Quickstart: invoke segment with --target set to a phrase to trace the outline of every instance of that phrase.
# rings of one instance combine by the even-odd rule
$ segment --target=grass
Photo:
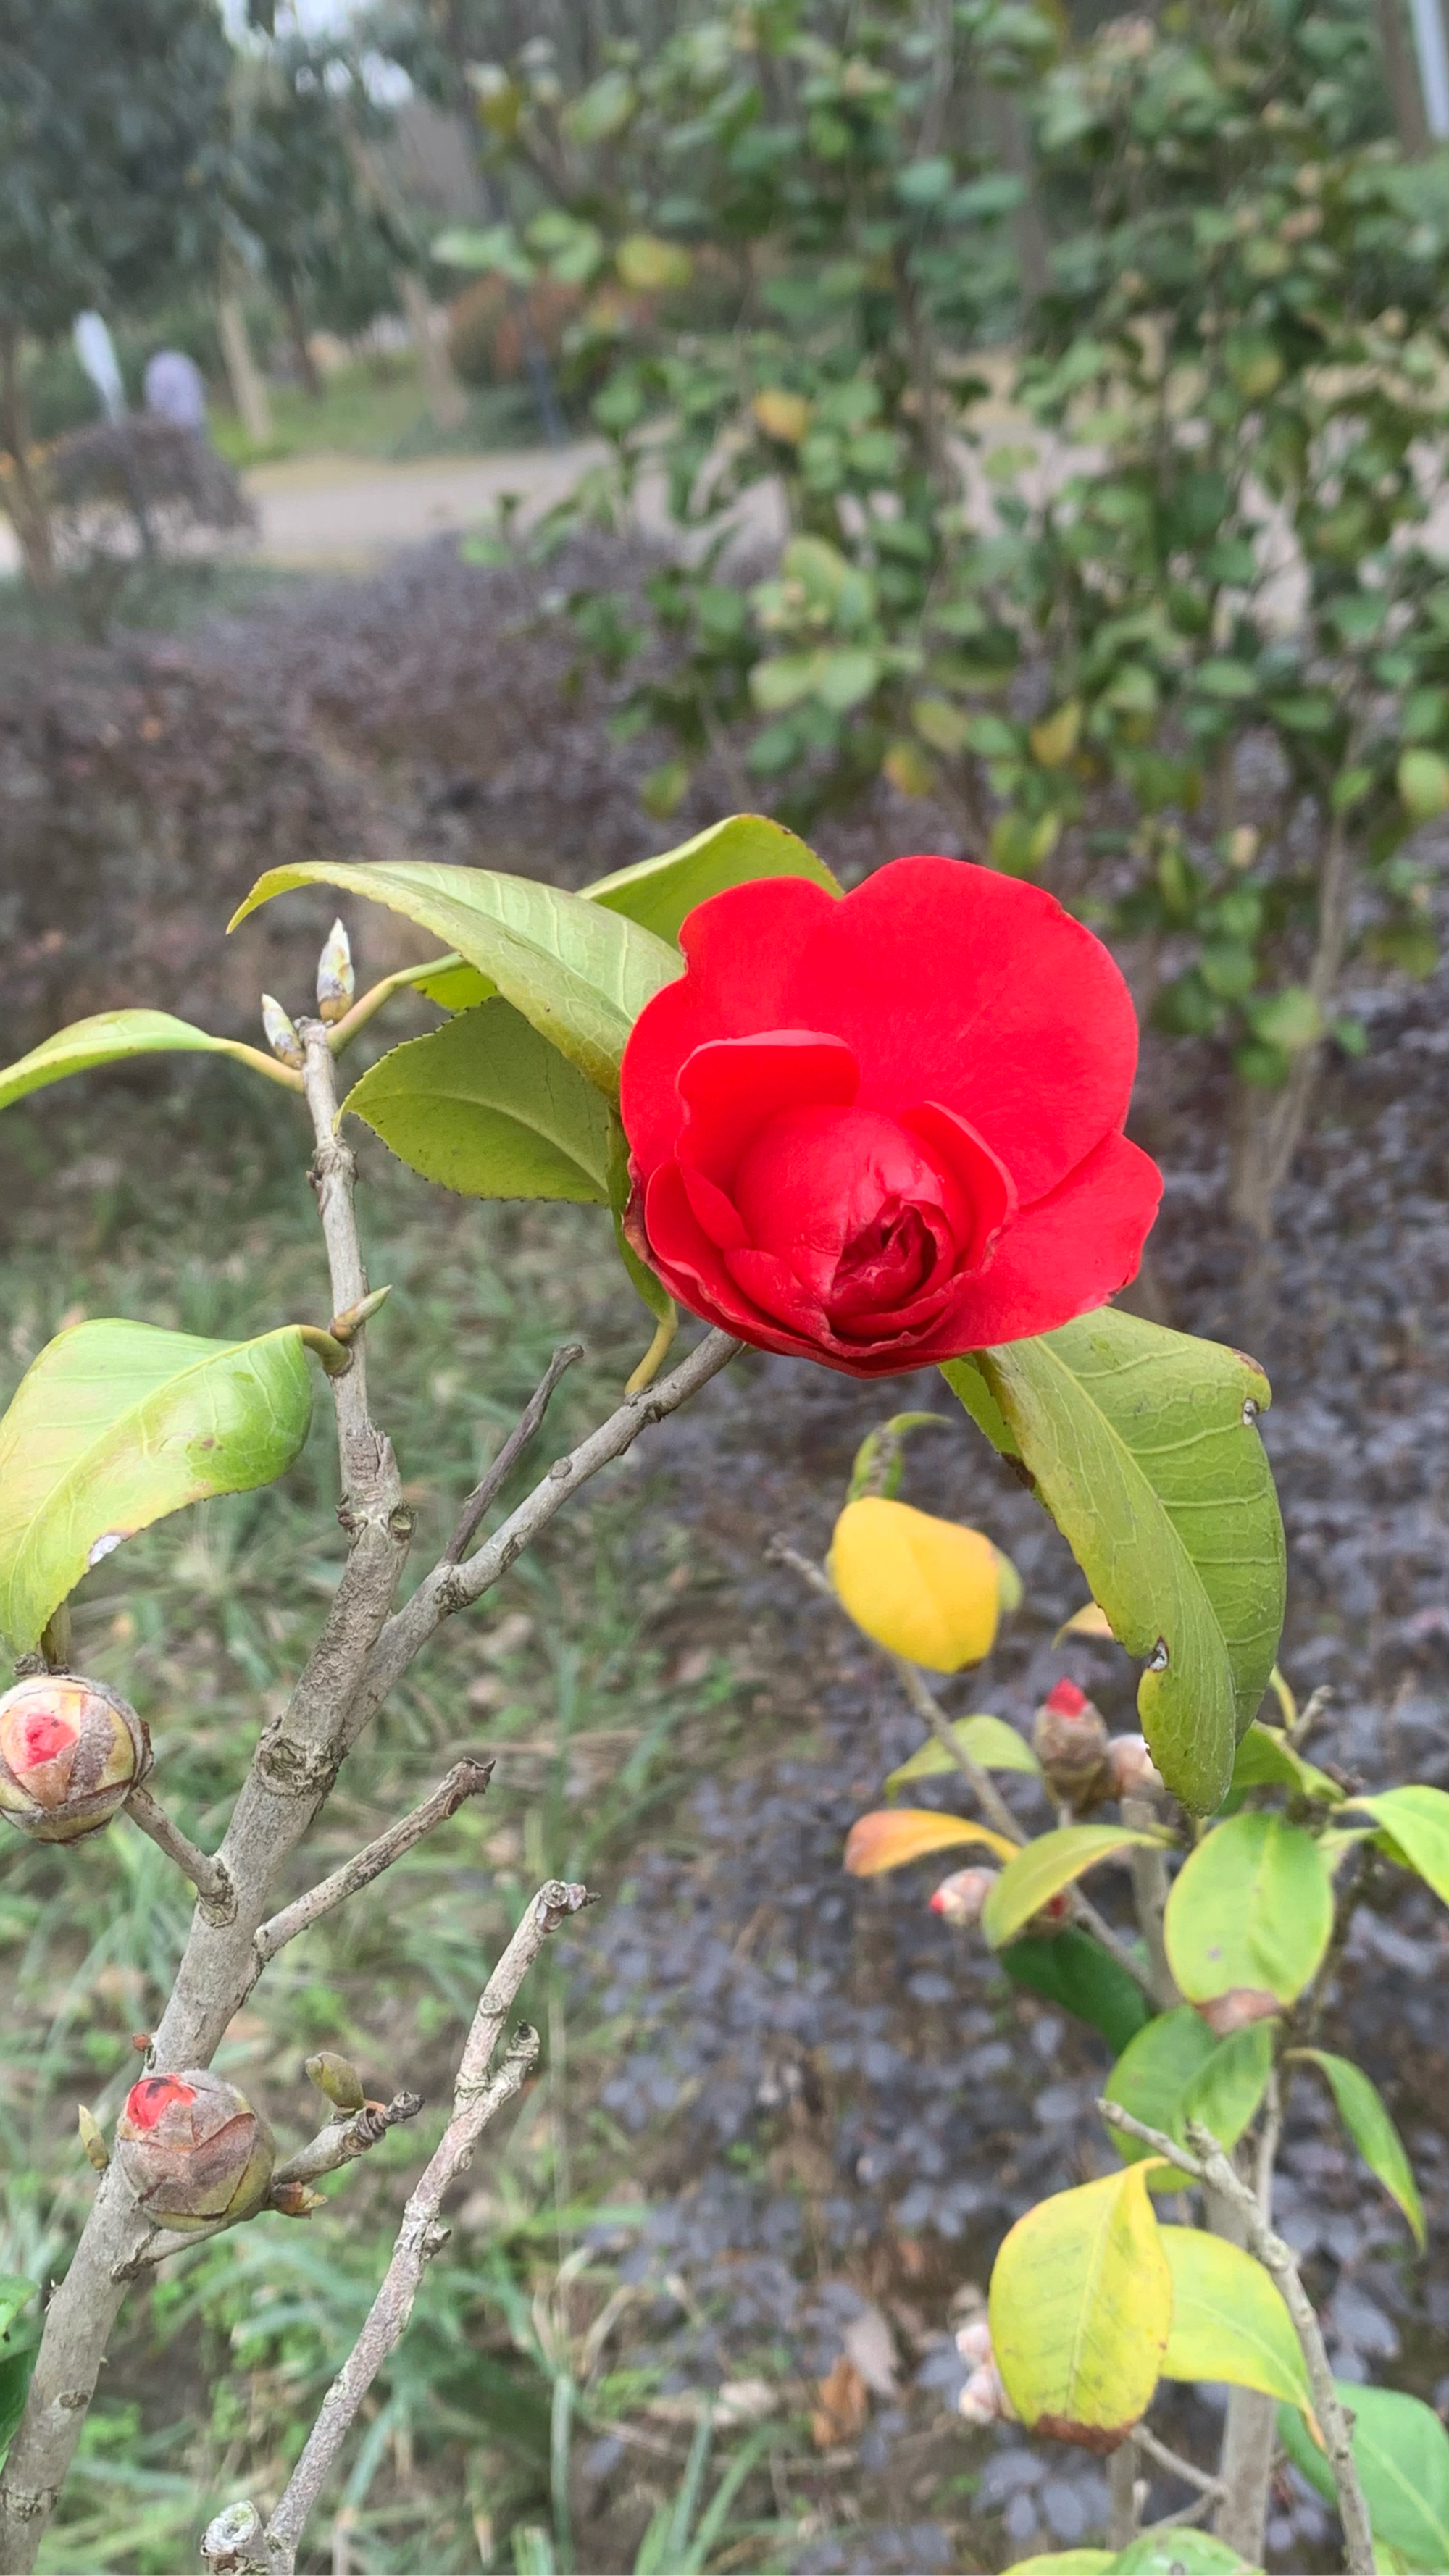
[[[442,432],[432,420],[417,367],[404,360],[382,373],[370,365],[349,365],[324,378],[321,396],[311,397],[299,386],[271,385],[268,390],[274,436],[262,446],[250,441],[237,415],[218,409],[211,424],[216,447],[231,463],[244,467],[324,453],[396,462],[438,455],[462,455],[541,445],[545,439],[534,402],[526,386],[508,384],[467,390],[468,414],[457,429]]]
[[[304,2225],[270,2217],[184,2257],[128,2304],[42,2568],[157,2576],[193,2563],[204,2519],[239,2494],[272,2499],[375,2289],[408,2184],[438,2132],[463,2030],[485,1973],[531,1888],[547,1873],[620,1886],[635,1842],[730,1739],[734,1692],[726,1658],[683,1690],[670,1678],[703,1597],[683,1532],[650,1507],[647,1470],[606,1476],[471,1619],[446,1630],[362,1743],[289,1885],[309,1884],[430,1787],[460,1750],[484,1743],[500,1756],[494,1787],[341,1914],[288,1949],[235,2020],[218,2060],[294,2144],[318,2124],[300,2060],[320,2045],[355,2057],[371,2092],[413,2083],[429,2103],[420,2121],[326,2187],[332,2205]],[[552,1944],[522,2000],[545,2039],[544,2069],[506,2133],[493,2132],[402,2346],[344,2457],[342,2563],[369,2570],[591,2565],[570,2462],[600,2427],[642,2422],[650,2386],[628,2362],[627,2309],[606,2320],[613,2259],[639,2222],[638,2142],[619,2136],[592,2098],[615,2034],[577,2018],[569,1980],[588,1921]],[[0,1125],[0,1181],[10,1221],[0,1253],[0,1401],[62,1322],[109,1312],[222,1336],[325,1314],[325,1282],[296,1106],[227,1068],[203,1067],[174,1084],[57,1093],[24,1105]],[[590,1358],[563,1383],[547,1438],[559,1443],[610,1406],[649,1329],[618,1271],[601,1212],[477,1207],[428,1192],[378,1149],[364,1147],[363,1226],[373,1278],[395,1287],[371,1340],[376,1406],[395,1441],[418,1524],[412,1565],[424,1569],[559,1337],[582,1329]],[[131,1695],[154,1733],[157,1791],[189,1832],[216,1840],[260,1726],[284,1701],[342,1561],[328,1407],[320,1399],[309,1448],[281,1486],[179,1515],[105,1563],[76,1597],[75,1662]],[[78,2101],[108,2126],[136,2069],[130,2034],[153,2025],[186,1934],[188,1894],[157,1850],[122,1819],[76,1854],[7,1842],[0,1868],[1,2268],[41,2279],[62,2267],[94,2185],[74,2139]],[[655,2429],[639,2453],[638,2544],[689,2546],[688,2564],[768,2565],[786,2526],[744,2519],[748,2474],[713,2512],[729,2462]],[[314,2523],[309,2564],[329,2563],[326,2513]]]

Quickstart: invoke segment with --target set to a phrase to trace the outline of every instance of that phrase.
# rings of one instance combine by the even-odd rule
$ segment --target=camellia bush
[[[1060,1822],[1030,1843],[991,1780],[1009,1731],[931,1733],[976,1791],[986,1822],[891,1811],[856,1828],[852,1866],[887,1866],[913,1848],[985,1847],[1006,1865],[976,1910],[1004,1958],[1111,2029],[1124,2057],[1110,2089],[1117,2131],[1152,2156],[1030,2216],[1007,2243],[993,2291],[990,2370],[1024,2422],[1116,2453],[1134,2441],[1164,2369],[1234,2377],[1222,2299],[1252,2304],[1307,2462],[1321,2437],[1356,2572],[1372,2565],[1363,2475],[1290,2261],[1228,2156],[1310,2043],[1295,2010],[1331,1952],[1335,1875],[1369,1839],[1443,1886],[1448,1799],[1418,1788],[1352,1801],[1260,1716],[1284,1611],[1282,1525],[1257,1425],[1269,1388],[1252,1360],[1116,1311],[1158,1207],[1159,1173],[1123,1133],[1137,1056],[1132,1002],[1108,951],[1044,889],[941,857],[897,859],[845,896],[812,850],[777,823],[742,814],[577,894],[485,870],[408,862],[284,864],[263,877],[236,916],[318,881],[395,909],[443,946],[358,996],[341,925],[323,948],[312,1015],[263,997],[265,1052],[138,1005],[66,1028],[0,1076],[0,1103],[142,1054],[222,1050],[290,1097],[318,1201],[326,1322],[281,1317],[255,1340],[223,1344],[129,1320],[76,1322],[38,1354],[0,1425],[0,1621],[17,1673],[0,1706],[0,1821],[76,1868],[91,1832],[145,1832],[196,1891],[182,1964],[112,2135],[81,2105],[79,2147],[98,2174],[93,2207],[59,2283],[4,2285],[10,2341],[0,2368],[0,2571],[30,2569],[59,2496],[127,2287],[222,2228],[305,2222],[316,2185],[418,2114],[415,2092],[371,2102],[348,2062],[324,2052],[308,2068],[327,2110],[313,2136],[287,2146],[210,2063],[232,2018],[282,1951],[487,1786],[487,1764],[466,1760],[344,1866],[309,1884],[306,1844],[351,1749],[446,1620],[467,1614],[590,1479],[751,1345],[872,1380],[938,1366],[969,1417],[1035,1491],[1074,1551],[1102,1620],[1141,1665],[1142,1741],[1112,1748],[1074,1695],[1053,1694],[1035,1756]],[[654,1321],[652,1341],[616,1407],[490,1529],[487,1517],[577,1349],[563,1347],[431,1567],[408,1577],[412,1517],[368,1360],[385,1296],[364,1270],[350,1125],[359,1118],[426,1179],[463,1194],[593,1203]],[[335,1410],[345,1567],[286,1707],[263,1726],[218,1848],[202,1850],[169,1812],[141,1710],[70,1668],[67,1601],[89,1571],[171,1511],[284,1476],[306,1437],[318,1369]],[[526,2079],[540,2043],[509,2014],[545,1938],[589,1902],[584,1886],[548,1881],[528,1901],[463,2038],[451,2116],[407,2203],[375,2301],[279,2496],[218,2502],[203,2551],[213,2569],[285,2575],[446,2231],[439,2212],[490,2120]],[[840,1596],[912,1673],[978,1657],[1014,1581],[984,1537],[942,1530],[891,1497],[893,1431],[866,1462],[836,1542]],[[1175,2167],[1240,2211],[1250,2251],[1156,2222],[1148,2191]],[[344,1055],[395,995],[424,993],[444,1016],[338,1089]],[[1127,1853],[1135,1864],[1145,1950],[1092,1910],[1076,1884],[1091,1864]],[[1314,2056],[1409,2208],[1412,2190],[1362,2076]],[[709,1328],[669,1365],[681,1305]],[[1117,1797],[1121,1822],[1082,1821]]]
[[[643,790],[651,812],[674,812],[704,762],[728,763],[798,829],[884,779],[949,815],[968,851],[1049,886],[1099,927],[1140,944],[1139,1003],[1163,1033],[1219,1053],[1236,1087],[1232,1212],[1265,1235],[1327,1054],[1366,1045],[1342,992],[1351,957],[1422,975],[1436,960],[1431,871],[1414,836],[1449,809],[1449,591],[1429,524],[1442,479],[1446,348],[1440,287],[1449,229],[1443,172],[1390,141],[1371,27],[1359,12],[1256,1],[1113,19],[1075,48],[1049,12],[969,0],[936,11],[758,1],[690,25],[645,62],[627,48],[586,87],[567,88],[546,42],[475,72],[484,153],[516,209],[512,223],[445,236],[440,256],[508,279],[517,295],[569,287],[580,302],[569,345],[613,461],[581,485],[576,510],[663,510],[679,542],[637,596],[593,589],[571,601],[584,646],[628,682],[620,725],[652,728],[671,745]]]

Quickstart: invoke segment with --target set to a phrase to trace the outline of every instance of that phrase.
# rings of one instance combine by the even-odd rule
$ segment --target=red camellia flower
[[[775,878],[734,887],[697,907],[680,931],[688,971],[645,1005],[623,1054],[621,1111],[631,1151],[630,1238],[675,1297],[729,1333],[775,1352],[807,1356],[859,1377],[885,1376],[1049,1330],[1101,1304],[1133,1276],[1161,1194],[1157,1166],[1121,1134],[1138,1054],[1135,1014],[1123,978],[1104,946],[1043,890],[976,865],[921,855],[892,861],[842,900],[807,879]]]

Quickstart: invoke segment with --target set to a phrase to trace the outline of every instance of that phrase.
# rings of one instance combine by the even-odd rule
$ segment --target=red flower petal
[[[861,1064],[860,1103],[902,1115],[927,1097],[941,1101],[973,1126],[1010,1171],[1023,1206],[1054,1189],[1125,1116],[1137,1058],[1136,1017],[1124,979],[1104,945],[1046,892],[983,867],[932,856],[913,856],[882,868],[839,903],[824,902],[815,931],[785,979],[780,1024],[826,1028],[846,1038]],[[698,919],[710,914],[710,961],[724,945],[738,889],[702,905]],[[752,947],[761,929],[758,911],[749,926]]]
[[[728,1188],[743,1150],[780,1111],[799,1105],[847,1105],[855,1100],[859,1087],[859,1069],[851,1049],[839,1037],[806,1030],[775,1030],[754,1035],[709,1042],[695,1049],[678,1070],[677,1087],[687,1115],[677,1140],[678,1157]]]
[[[641,1015],[626,1046],[621,1075],[621,1114],[635,1159],[647,1173],[672,1150],[683,1116],[676,1090],[677,1075],[687,1058],[699,1047],[715,1040],[812,1026],[783,1005],[784,986],[800,954],[839,900],[807,879],[777,878],[750,882],[706,901],[687,917],[679,935],[689,972],[656,994]],[[825,1028],[835,1030],[834,1016],[826,1016]]]
[[[965,1281],[926,1357],[940,1358],[1049,1331],[1104,1303],[1134,1276],[1161,1194],[1162,1178],[1153,1160],[1125,1138],[1110,1134],[1051,1197],[1023,1210],[1003,1235],[988,1267],[977,1279]]]

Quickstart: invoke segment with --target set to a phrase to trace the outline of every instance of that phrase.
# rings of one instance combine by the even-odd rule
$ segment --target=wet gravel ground
[[[809,2383],[886,2326],[889,2363],[855,2452],[849,2521],[835,2504],[792,2563],[799,2573],[989,2564],[1102,2535],[1107,2488],[1100,2464],[1068,2448],[964,2429],[949,2413],[962,2373],[948,2329],[1007,2226],[1032,2202],[1115,2162],[1091,2105],[1107,2063],[1102,2043],[1006,1984],[973,1936],[954,1933],[926,1910],[942,1862],[862,1884],[841,1874],[842,1836],[920,1734],[889,1676],[841,1619],[763,1553],[775,1530],[820,1555],[857,1440],[895,1405],[942,1403],[939,1380],[876,1388],[758,1356],[735,1369],[662,1438],[675,1510],[696,1519],[702,1560],[720,1577],[714,1616],[753,1711],[747,1758],[697,1789],[685,1835],[650,1852],[598,1925],[596,2008],[630,2019],[634,2036],[603,2096],[613,2118],[642,2141],[669,2122],[653,2173],[658,2214],[625,2271],[677,2285],[655,2310],[654,2345],[677,2386],[739,2379],[766,2350]],[[1222,1102],[1191,1093],[1184,1065],[1149,1054],[1137,1127],[1169,1175],[1154,1264],[1174,1323],[1239,1342],[1249,1313],[1276,1393],[1265,1427],[1288,1522],[1291,1598],[1283,1661],[1302,1697],[1321,1683],[1333,1692],[1312,1748],[1377,1786],[1408,1778],[1449,1782],[1449,1026],[1443,984],[1359,998],[1373,1037],[1368,1060],[1331,1076],[1322,1119],[1285,1196],[1274,1255],[1257,1263],[1223,1219]],[[1306,2254],[1339,2374],[1400,2384],[1449,2405],[1449,2063],[1444,2005],[1449,1917],[1388,1865],[1352,1935],[1322,2037],[1358,2055],[1389,2098],[1418,2171],[1431,2221],[1427,2261],[1345,2143],[1311,2078],[1292,2091],[1276,2209],[1285,2233]],[[1132,1727],[1134,1676],[1114,1646],[1050,1641],[1085,1589],[1061,1539],[965,1423],[913,1443],[907,1492],[922,1505],[985,1524],[1020,1566],[1028,1602],[985,1669],[949,1690],[953,1708],[986,1707],[1021,1721],[1064,1668],[1091,1690],[1115,1727]],[[1270,2526],[1270,2567],[1332,2566],[1331,2521],[1292,2472],[1283,2472]],[[1216,2425],[1207,2399],[1177,2400],[1178,2436],[1207,2459]],[[1151,2511],[1185,2501],[1159,2485]]]

